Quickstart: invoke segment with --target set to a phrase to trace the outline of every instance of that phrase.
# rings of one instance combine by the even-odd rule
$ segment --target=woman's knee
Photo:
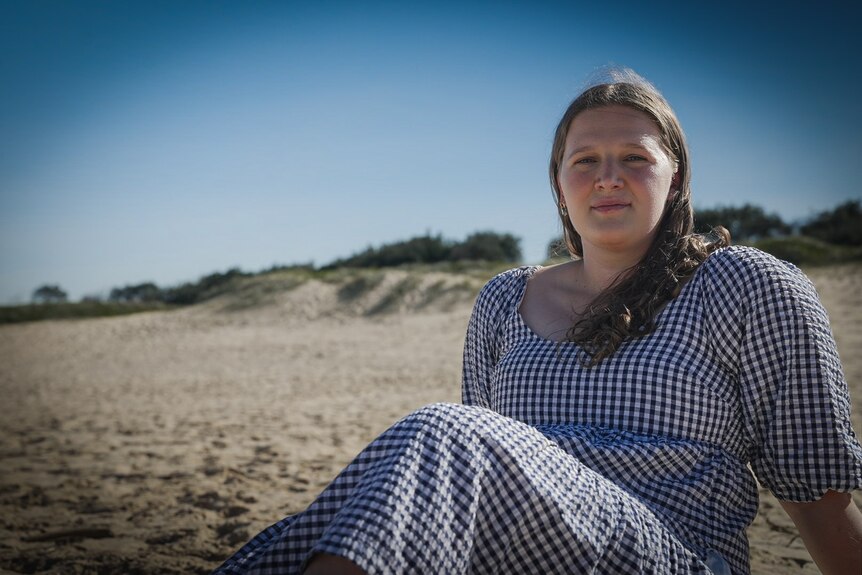
[[[436,434],[462,433],[468,428],[475,427],[477,423],[477,415],[474,407],[461,404],[439,402],[424,406],[410,413],[401,420],[398,424],[409,427],[415,427],[423,431],[430,431]]]

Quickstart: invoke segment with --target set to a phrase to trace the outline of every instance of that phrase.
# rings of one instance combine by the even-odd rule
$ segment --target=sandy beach
[[[3,406],[0,433],[0,573],[151,574],[208,573],[252,535],[283,516],[303,509],[362,447],[403,415],[427,403],[459,400],[461,348],[472,301],[483,280],[439,273],[411,279],[408,272],[392,271],[375,287],[352,299],[339,283],[310,281],[247,306],[227,297],[189,308],[104,319],[52,321],[0,326],[0,392]],[[862,266],[857,264],[807,269],[830,315],[851,392],[854,428],[862,430]],[[749,530],[754,574],[818,573],[792,525],[775,500],[764,491],[759,516]]]

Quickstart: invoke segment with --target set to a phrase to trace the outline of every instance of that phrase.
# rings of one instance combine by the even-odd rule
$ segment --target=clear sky
[[[430,232],[458,240],[479,229],[519,235],[527,264],[542,261],[548,241],[560,232],[545,171],[552,133],[560,114],[598,66],[630,66],[657,85],[677,111],[692,146],[695,207],[755,203],[791,222],[861,196],[862,126],[859,14],[848,2],[763,3],[755,2],[430,2],[90,1],[0,0],[0,302],[25,303],[38,285],[58,282],[73,299],[148,280],[165,287],[237,266],[246,271],[310,261],[320,265],[365,248]]]

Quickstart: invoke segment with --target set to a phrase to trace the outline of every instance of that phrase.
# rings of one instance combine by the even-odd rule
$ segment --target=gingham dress
[[[576,361],[577,345],[551,342],[533,333],[517,312],[528,280],[538,267],[522,267],[497,275],[479,293],[468,328],[464,352],[463,405],[434,404],[406,416],[369,445],[304,512],[285,518],[255,537],[215,572],[221,574],[299,573],[312,554],[326,552],[348,557],[369,573],[703,573],[750,572],[745,528],[757,512],[757,487],[748,465],[780,499],[810,502],[830,490],[849,491],[862,486],[862,451],[849,422],[849,396],[826,317],[811,284],[798,269],[754,249],[734,247],[715,252],[659,315],[655,333],[627,342],[610,358],[589,369]]]

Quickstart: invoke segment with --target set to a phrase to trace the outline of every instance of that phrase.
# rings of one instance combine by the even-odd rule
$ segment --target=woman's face
[[[562,161],[557,176],[562,202],[566,207],[572,224],[582,238],[585,258],[600,249],[639,258],[646,252],[655,236],[669,198],[677,165],[665,150],[659,128],[647,114],[631,108],[615,105],[583,111],[574,118],[567,134]]]

